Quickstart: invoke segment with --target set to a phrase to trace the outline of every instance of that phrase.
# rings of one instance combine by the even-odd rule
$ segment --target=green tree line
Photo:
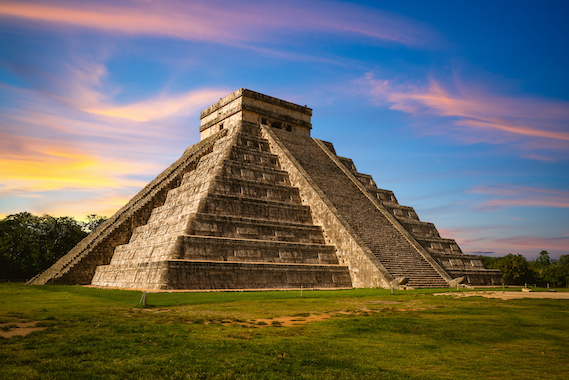
[[[48,215],[37,216],[27,212],[22,213],[10,215],[0,220],[0,279],[7,280],[22,280],[31,278],[47,269],[68,252],[80,241],[108,218],[93,214],[88,216],[86,222],[79,221],[71,217],[56,217]],[[569,285],[569,255],[562,255],[559,260],[551,259],[547,251],[542,251],[537,259],[528,262],[522,255],[509,254],[503,257],[479,256],[485,267],[500,270],[506,283],[512,285],[536,284],[542,286],[549,284],[554,287],[565,287]]]
[[[499,257],[479,256],[483,264],[487,268],[499,269],[501,272],[506,284],[515,285],[533,284],[544,287],[548,285],[555,287],[569,287],[569,255],[561,255],[559,260],[551,259],[547,251],[541,251],[538,257],[534,260],[528,261],[524,256],[520,255],[509,254],[503,257]]]
[[[22,280],[31,278],[47,269],[68,252],[80,241],[99,225],[106,220],[106,217],[95,215],[89,215],[86,222],[79,221],[71,217],[57,217],[46,215],[37,216],[27,212],[10,215],[0,220],[0,279],[7,280]]]

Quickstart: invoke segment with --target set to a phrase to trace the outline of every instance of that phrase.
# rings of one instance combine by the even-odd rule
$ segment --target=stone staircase
[[[403,277],[408,278],[408,285],[415,287],[448,287],[447,281],[435,269],[400,232],[397,228],[367,197],[324,151],[320,147],[315,140],[280,130],[274,129],[275,134],[313,180],[366,245],[394,278]],[[375,186],[370,176],[355,172],[357,178],[366,185]],[[396,202],[393,193],[388,191],[376,191],[388,202]],[[333,146],[327,142],[325,146],[333,151]],[[432,225],[424,224],[428,229]],[[344,158],[344,162],[352,161]],[[419,221],[420,227],[424,225]]]
[[[398,221],[436,262],[453,278],[465,277],[464,283],[475,285],[501,284],[502,278],[498,270],[486,269],[478,257],[474,255],[464,255],[455,240],[442,238],[433,223],[422,222],[413,208],[399,204],[392,191],[377,188],[372,176],[358,172],[351,159],[343,157],[338,157],[342,164],[352,172],[371,194],[375,195],[387,211],[395,217]],[[395,258],[392,263],[385,265],[388,270],[406,265],[404,258]],[[334,151],[331,142],[326,145]],[[409,263],[410,266],[417,263]]]
[[[153,210],[147,224],[135,229],[128,244],[117,247],[110,265],[98,268],[93,281],[93,285],[129,288],[195,289],[286,288],[314,287],[321,288],[351,288],[350,276],[346,267],[338,264],[334,245],[326,245],[321,228],[313,224],[310,207],[302,205],[298,189],[290,185],[288,173],[280,169],[278,157],[271,153],[267,141],[259,135],[259,126],[243,125],[218,142],[211,153],[203,157],[195,170],[186,174],[179,187],[170,190],[163,205]]]

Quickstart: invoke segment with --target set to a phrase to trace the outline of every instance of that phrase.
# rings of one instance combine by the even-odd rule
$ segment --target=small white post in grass
[[[394,294],[393,285],[394,284],[390,284],[391,292],[392,296]]]
[[[503,287],[503,290],[505,290],[505,285],[506,284],[502,283]]]
[[[547,289],[551,288],[550,287],[550,285],[548,282],[547,284]]]
[[[300,295],[302,299],[303,296],[303,285],[301,285],[301,292]]]
[[[459,284],[457,281],[457,292],[459,289]]]
[[[139,304],[143,304],[141,305],[146,306],[146,292],[143,292],[141,298],[139,302]]]

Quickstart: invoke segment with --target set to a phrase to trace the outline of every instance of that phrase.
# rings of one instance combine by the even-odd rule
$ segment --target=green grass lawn
[[[29,286],[18,284],[1,284],[0,289],[0,323],[9,323],[19,318],[39,323],[47,329],[26,335],[0,339],[0,379],[148,379],[161,378],[184,379],[563,379],[569,378],[569,300],[524,299],[507,301],[478,297],[458,298],[433,296],[434,290],[397,291],[393,296],[389,290],[365,289],[334,291],[304,291],[302,299],[298,291],[274,292],[171,293],[147,294],[147,308],[137,305],[142,292],[95,289],[71,286]],[[278,324],[259,324],[254,320],[293,316],[301,319],[310,314],[329,314],[333,318],[291,327],[283,327]]]

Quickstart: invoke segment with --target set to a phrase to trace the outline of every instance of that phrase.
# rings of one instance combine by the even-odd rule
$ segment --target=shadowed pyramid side
[[[169,190],[179,186],[184,174],[193,170],[201,157],[211,151],[214,143],[220,138],[225,135],[227,131],[221,131],[187,149],[181,157],[159,175],[136,195],[123,207],[86,237],[66,255],[61,258],[52,266],[27,282],[33,285],[56,284],[90,284],[97,266],[108,264],[112,258],[115,247],[128,242],[135,227],[146,224],[151,212],[154,208],[163,204]]]

